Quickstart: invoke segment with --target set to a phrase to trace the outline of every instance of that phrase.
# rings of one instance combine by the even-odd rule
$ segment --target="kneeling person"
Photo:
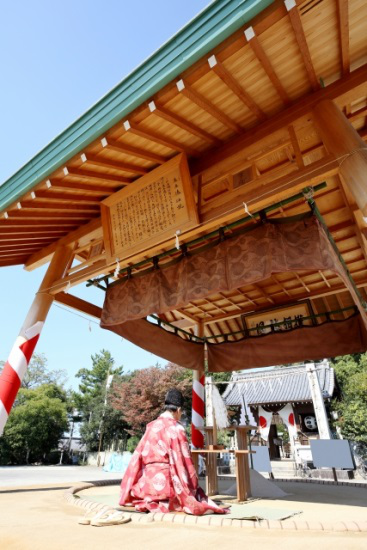
[[[137,511],[158,511],[162,512],[177,511],[183,511],[189,514],[200,515],[211,513],[223,514],[225,511],[208,498],[198,484],[198,478],[193,464],[185,430],[180,421],[183,403],[183,395],[178,389],[170,389],[166,395],[165,400],[164,412],[155,420],[147,425],[146,431],[138,445],[132,457],[121,483],[121,490],[120,505],[133,505]]]

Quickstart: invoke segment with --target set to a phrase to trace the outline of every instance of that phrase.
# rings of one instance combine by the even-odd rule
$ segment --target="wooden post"
[[[206,382],[206,424],[207,446],[209,448],[217,444],[217,430],[212,395],[212,389],[213,387],[212,378],[208,377]],[[218,492],[217,465],[217,453],[209,453],[206,458],[207,463],[206,466],[206,488],[208,496],[216,495]]]
[[[23,325],[12,349],[0,377],[0,435],[1,435],[25,373],[37,342],[45,320],[55,297],[48,291],[54,281],[62,277],[69,264],[72,254],[72,250],[71,246],[63,246],[56,250],[46,273],[27,315]]]
[[[237,477],[237,495],[240,500],[247,500],[251,495],[251,484],[249,462],[249,456],[246,454],[241,454],[239,453],[237,457],[237,470],[236,474],[238,475],[240,470],[242,478]],[[248,451],[248,435],[251,430],[251,426],[238,426],[236,430],[238,443],[238,451]]]
[[[333,101],[329,100],[323,100],[313,109],[314,121],[324,144],[329,153],[333,154],[338,160],[340,174],[343,180],[348,187],[364,217],[367,218],[367,146],[349,121]]]
[[[193,448],[199,449],[204,447],[204,436],[202,430],[204,426],[205,404],[204,405],[205,393],[204,387],[205,385],[205,372],[204,365],[200,365],[198,370],[193,371],[192,409],[192,442]],[[203,333],[203,324],[201,323],[196,325],[195,330],[197,336],[202,337]]]

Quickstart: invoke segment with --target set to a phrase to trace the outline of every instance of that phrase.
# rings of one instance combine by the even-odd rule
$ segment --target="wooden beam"
[[[295,0],[285,0],[285,4],[298,46],[303,59],[304,63],[308,76],[310,82],[313,90],[317,90],[320,88],[320,84],[316,75],[309,50],[305,34],[303,28],[302,23]]]
[[[147,168],[130,163],[126,162],[117,161],[109,159],[99,156],[88,153],[87,155],[85,154],[81,155],[82,162],[88,165],[97,166],[105,168],[111,168],[119,171],[130,172],[134,174],[144,175],[149,171]]]
[[[298,166],[301,170],[304,166],[304,163],[302,155],[297,137],[293,125],[289,125],[291,126],[288,126],[288,130],[290,137],[292,146],[296,160]]]
[[[253,52],[259,61],[267,75],[282,101],[285,106],[289,105],[291,101],[281,82],[277,76],[270,61],[261,45],[261,44],[255,33],[253,27],[250,27],[245,30],[245,36]]]
[[[145,160],[150,161],[156,164],[161,164],[165,163],[168,159],[161,155],[136,147],[122,143],[111,138],[102,138],[101,143],[102,147],[106,147],[110,150],[113,150],[119,153],[144,159]]]
[[[200,108],[208,113],[214,118],[220,122],[235,133],[242,134],[243,130],[240,125],[235,122],[201,94],[193,89],[192,87],[180,80],[177,84],[178,90],[188,99],[194,103]]]
[[[62,226],[70,230],[70,226],[76,227],[74,226],[78,223],[74,220],[67,220],[69,219],[61,220],[54,220],[56,219],[48,220],[43,220],[39,219],[35,220],[19,219],[4,219],[0,219],[0,225],[1,231],[3,227],[8,228],[24,229],[26,226],[34,228],[37,227],[41,228],[42,230],[46,230],[46,226],[51,229],[55,229],[55,225],[59,230]]]
[[[54,201],[58,200],[60,201],[77,202],[94,204],[98,204],[111,193],[105,190],[103,194],[99,193],[98,195],[89,195],[73,193],[52,191],[48,190],[37,190],[35,193],[37,199],[46,199],[49,201]],[[22,204],[24,206],[23,201]]]
[[[1,227],[1,233],[0,240],[16,240],[20,238],[27,238],[31,239],[36,238],[46,238],[50,237],[57,238],[63,236],[69,229],[56,229],[53,227],[40,231],[33,231],[30,233],[29,231],[25,231],[23,227],[17,228],[9,228]]]
[[[116,184],[117,183],[111,184],[110,182],[106,182],[104,185],[92,184],[88,184],[79,182],[63,180],[57,178],[53,178],[51,182],[52,186],[51,189],[71,189],[77,192],[81,192],[100,195],[101,193],[108,195],[122,188],[123,187]],[[36,195],[38,192],[36,190]]]
[[[126,120],[124,123],[125,131],[135,135],[151,142],[157,143],[161,145],[174,151],[183,152],[195,157],[199,156],[199,151],[189,146],[180,144],[176,141],[169,138],[164,137],[164,135],[158,133],[152,130],[145,129],[131,121]]]
[[[232,75],[217,58],[213,55],[208,60],[209,65],[213,71],[224,83],[240,100],[255,116],[260,121],[267,119],[266,114],[262,110],[251,97],[239,84]]]
[[[329,100],[325,100],[316,105],[313,111],[315,123],[317,129],[327,150],[339,159],[340,170],[340,174],[361,211],[363,216],[367,218],[367,146],[349,121],[333,101]]]
[[[186,329],[196,326],[196,323],[192,321],[190,321],[186,319],[178,319],[180,320],[172,321],[171,320],[170,324],[177,328]]]
[[[37,211],[38,216],[39,211],[52,211],[56,210],[57,212],[64,211],[85,212],[100,213],[100,207],[98,203],[92,204],[86,203],[80,204],[80,202],[74,205],[71,201],[65,202],[52,202],[54,201],[46,202],[40,202],[36,199],[32,201],[22,201],[21,203],[22,209],[28,209]]]
[[[205,141],[218,146],[222,144],[222,141],[207,132],[199,127],[180,116],[175,113],[173,113],[161,105],[153,101],[149,102],[149,108],[151,112],[163,119],[180,128],[196,136]]]
[[[99,320],[102,314],[102,308],[88,302],[68,293],[61,292],[54,296],[56,302],[60,303],[78,311],[86,314]]]
[[[49,218],[54,221],[57,219],[62,219],[67,218],[71,222],[75,223],[77,221],[89,220],[99,213],[95,212],[86,213],[80,212],[44,212],[40,210],[20,209],[22,210],[9,210],[8,213],[9,219],[17,219],[21,218],[22,220],[31,219],[35,219],[38,223],[39,218]]]
[[[75,178],[89,181],[110,182],[116,183],[118,185],[127,185],[133,181],[132,179],[116,175],[109,174],[76,168],[67,167],[63,169],[66,177],[73,177]]]
[[[192,177],[214,167],[218,170],[221,163],[228,165],[230,162],[230,158],[271,134],[293,123],[301,117],[309,113],[313,108],[317,104],[323,99],[336,99],[353,90],[353,97],[357,98],[366,95],[367,81],[367,64],[347,75],[342,79],[301,99],[301,100],[271,117],[250,130],[245,132],[241,135],[233,138],[220,148],[216,148],[209,151],[199,159],[190,161],[190,172]],[[363,85],[364,91],[358,88]]]
[[[262,287],[255,283],[252,284],[252,285],[261,295],[263,297],[273,305],[275,305],[275,301],[264,291]]]
[[[83,238],[86,237],[90,240],[102,237],[102,230],[101,219],[98,218],[70,233],[56,242],[50,245],[34,255],[30,258],[28,260],[25,265],[25,269],[32,270],[46,262],[60,245],[66,245],[78,242],[80,246],[83,242]]]
[[[15,254],[22,253],[30,255],[38,251],[42,245],[38,246],[36,246],[38,245],[33,243],[29,244],[24,245],[13,244],[5,247],[0,246],[0,253],[3,254]]]
[[[301,189],[306,185],[313,185],[338,172],[338,161],[331,156],[328,156],[307,166],[302,169],[296,170],[284,176],[262,186],[260,178],[254,182],[247,184],[220,197],[202,208],[202,220],[205,222],[228,213],[233,216],[235,210],[238,214],[243,208],[243,202],[252,207],[254,212],[279,200]]]
[[[342,74],[344,75],[349,74],[350,70],[350,51],[349,46],[350,42],[349,37],[349,19],[348,0],[337,0],[338,10],[339,39]]]
[[[32,238],[32,237],[25,239],[9,239],[0,237],[0,249],[15,247],[22,247],[26,246],[33,247],[42,247],[46,246],[52,242],[52,237],[48,236]]]

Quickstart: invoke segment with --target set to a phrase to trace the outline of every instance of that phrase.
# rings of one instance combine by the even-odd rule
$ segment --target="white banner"
[[[284,423],[287,427],[291,441],[292,441],[292,443],[297,436],[297,428],[296,424],[295,417],[292,405],[288,402],[282,409],[278,411],[279,416],[280,416]]]
[[[272,419],[272,412],[265,411],[261,406],[259,406],[258,411],[259,418],[259,422],[258,423],[261,437],[264,441],[268,441],[269,432]]]

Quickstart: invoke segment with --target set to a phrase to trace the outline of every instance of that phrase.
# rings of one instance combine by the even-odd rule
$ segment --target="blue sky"
[[[51,2],[47,0],[18,1],[2,3],[0,25],[0,65],[1,75],[0,98],[1,120],[0,145],[0,185],[77,118],[157,49],[208,4],[208,0],[136,0],[132,2],[125,0],[67,0]],[[68,385],[76,388],[75,371],[91,365],[90,356],[103,348],[110,350],[117,363],[129,370],[166,362],[107,331],[100,329],[97,324],[53,304],[35,352],[46,354],[50,368],[67,370],[69,377]],[[29,273],[20,266],[0,269],[0,306],[1,310],[0,359],[6,359],[22,324],[45,271],[44,267]],[[96,289],[88,289],[83,285],[73,289],[72,293],[99,305],[103,302],[103,292]]]

